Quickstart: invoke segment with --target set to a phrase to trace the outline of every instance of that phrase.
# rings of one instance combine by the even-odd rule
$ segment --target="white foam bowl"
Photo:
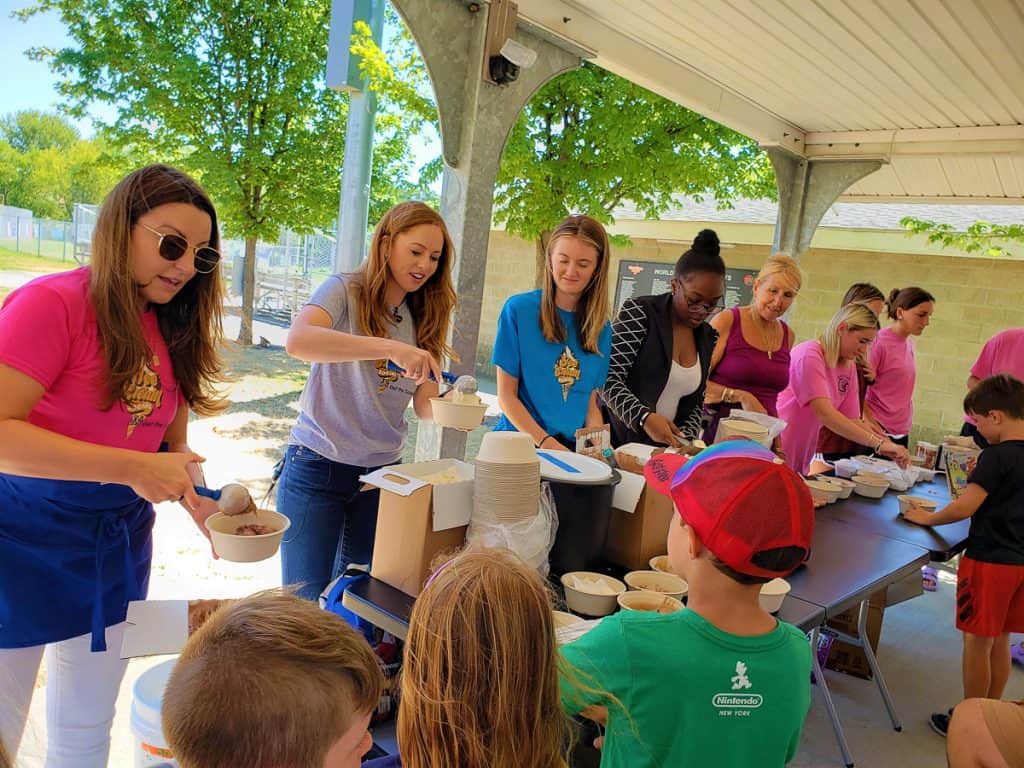
[[[588,616],[597,617],[603,616],[613,613],[617,607],[616,597],[626,591],[626,586],[622,581],[606,575],[593,572],[579,571],[562,574],[561,581],[564,588],[566,604],[571,611]],[[586,586],[579,587],[572,585],[577,577],[584,581],[599,579],[611,590],[611,594],[602,594],[586,591]]]
[[[435,397],[430,399],[432,407],[433,421],[440,426],[445,427],[467,430],[475,429],[481,425],[487,410],[487,405],[483,403],[477,404],[458,403],[446,398]]]
[[[649,565],[652,570],[664,573],[676,575],[672,567],[667,554],[653,557],[649,561]]]
[[[504,431],[498,432],[492,431],[484,434],[477,456],[477,460],[494,463],[529,464],[537,464],[539,460],[536,454],[532,438],[528,435],[520,432]]]
[[[882,498],[889,488],[889,482],[883,479],[879,480],[877,476],[871,477],[860,475],[855,475],[852,479],[855,484],[854,491],[859,495],[870,498]]]
[[[899,495],[897,498],[899,505],[899,513],[902,515],[906,513],[911,506],[917,506],[931,512],[936,510],[938,505],[936,501],[919,496],[907,495]]]
[[[759,601],[762,609],[769,613],[776,613],[781,607],[786,595],[790,592],[791,586],[787,580],[780,578],[776,578],[762,585],[759,596]]]
[[[624,580],[630,590],[650,591],[671,596],[680,600],[687,594],[688,585],[685,580],[674,574],[652,570],[631,571],[624,576]]]
[[[827,482],[819,480],[804,480],[815,500],[822,501],[826,503],[834,503],[838,498],[841,491],[839,487]]]
[[[257,562],[273,556],[278,550],[285,531],[290,527],[290,520],[280,513],[268,510],[258,510],[255,515],[247,514],[228,516],[218,512],[212,515],[205,521],[205,525],[210,534],[214,549],[219,556],[225,560],[236,562]],[[270,526],[277,529],[270,533],[255,535],[239,535],[235,533],[240,525],[255,524]]]
[[[683,610],[684,606],[678,599],[662,593],[642,590],[635,590],[618,595],[617,600],[619,606],[625,610],[654,612],[664,614]]]

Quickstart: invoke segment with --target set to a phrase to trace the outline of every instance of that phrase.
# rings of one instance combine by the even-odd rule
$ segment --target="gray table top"
[[[792,588],[790,595],[825,608],[826,619],[842,612],[862,601],[878,590],[904,578],[927,563],[930,558],[928,551],[915,545],[873,534],[827,518],[819,517],[816,521],[810,560],[787,578]]]
[[[794,625],[803,631],[808,632],[815,627],[821,625],[825,619],[825,609],[821,606],[805,601],[790,594],[786,596],[781,608],[775,616],[779,619]]]

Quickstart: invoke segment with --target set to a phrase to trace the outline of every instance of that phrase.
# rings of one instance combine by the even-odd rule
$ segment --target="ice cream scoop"
[[[249,492],[244,486],[236,483],[230,483],[219,489],[211,489],[196,485],[195,491],[200,495],[217,501],[220,512],[227,516],[232,516],[249,513],[255,513],[257,509],[256,505]]]
[[[456,380],[453,386],[453,392],[451,398],[454,403],[466,405],[477,405],[481,403],[480,398],[477,394],[478,386],[477,380],[472,375],[463,375]]]

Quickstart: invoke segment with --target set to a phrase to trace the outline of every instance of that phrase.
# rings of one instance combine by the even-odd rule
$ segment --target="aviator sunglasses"
[[[195,257],[194,262],[196,272],[202,274],[211,273],[217,266],[221,257],[218,251],[208,246],[190,246],[185,238],[177,234],[171,233],[163,233],[138,221],[138,224],[158,237],[158,253],[164,259],[172,262],[180,260],[191,247]]]

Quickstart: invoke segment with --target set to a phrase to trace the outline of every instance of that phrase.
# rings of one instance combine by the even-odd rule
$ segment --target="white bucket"
[[[163,735],[161,723],[161,707],[164,691],[170,674],[177,661],[177,657],[159,664],[142,674],[134,684],[130,721],[132,734],[135,738],[134,761],[135,768],[154,768],[158,766],[174,767],[179,764],[174,760]]]

